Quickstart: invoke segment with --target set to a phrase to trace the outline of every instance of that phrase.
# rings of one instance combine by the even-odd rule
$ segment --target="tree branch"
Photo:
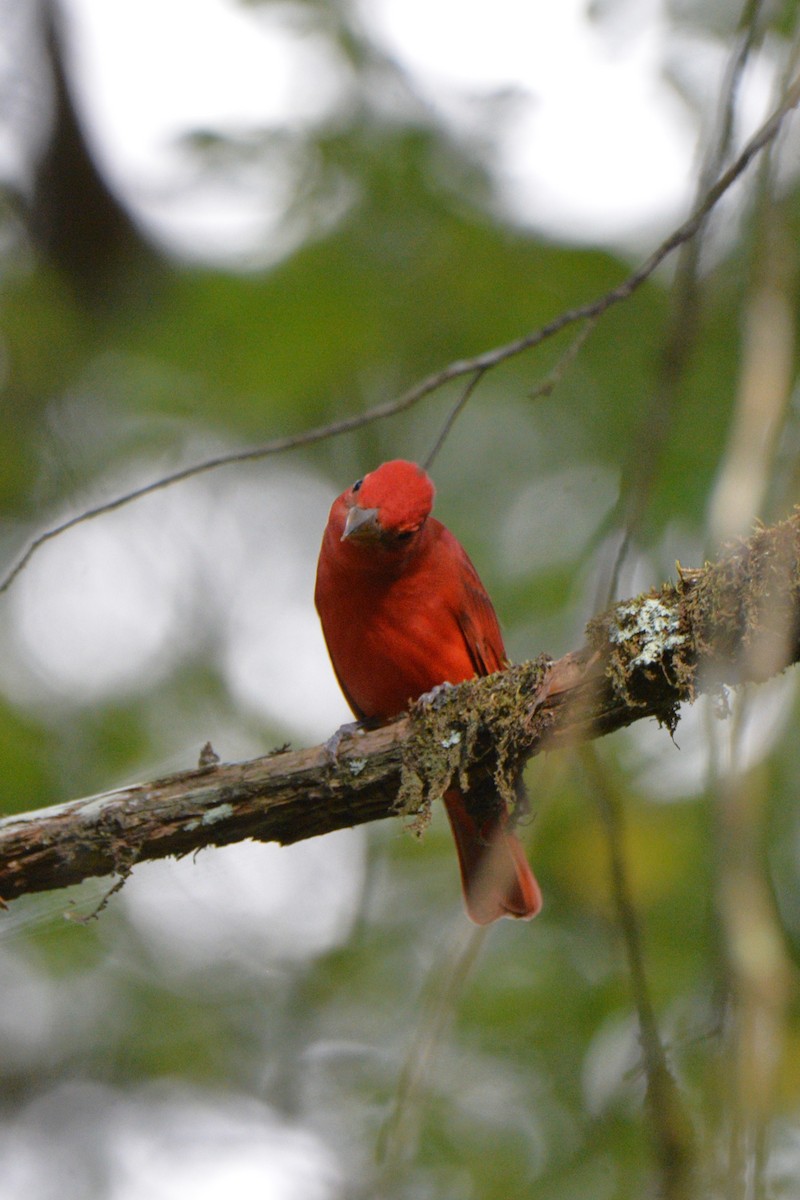
[[[545,657],[454,688],[433,706],[415,705],[410,713],[380,728],[346,739],[334,764],[322,746],[298,751],[282,751],[244,763],[212,765],[0,821],[0,895],[4,900],[74,884],[93,876],[128,873],[135,863],[250,839],[286,844],[395,814],[423,813],[456,775],[493,774],[500,796],[514,803],[514,781],[526,760],[541,752],[571,746],[653,716],[673,730],[681,703],[725,686],[764,680],[800,659],[800,513],[798,509],[790,519],[756,533],[719,561],[697,570],[678,569],[678,582],[616,605],[589,623],[586,646],[555,661]]]

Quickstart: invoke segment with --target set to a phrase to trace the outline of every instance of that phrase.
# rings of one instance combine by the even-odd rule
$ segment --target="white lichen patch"
[[[353,776],[357,776],[366,768],[368,759],[363,758],[351,758],[346,760],[348,769]]]
[[[616,622],[609,626],[609,640],[617,644],[634,642],[640,650],[628,663],[631,668],[647,666],[661,660],[665,653],[686,643],[686,636],[679,632],[679,614],[654,597],[621,605],[616,608]]]
[[[439,742],[443,749],[448,749],[461,743],[461,733],[455,729],[446,737]]]
[[[234,812],[233,806],[229,803],[225,802],[208,809],[200,819],[194,819],[186,823],[183,828],[187,831],[191,831],[201,826],[210,826],[233,816]]]

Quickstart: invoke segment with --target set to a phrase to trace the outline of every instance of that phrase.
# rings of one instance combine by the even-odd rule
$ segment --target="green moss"
[[[766,680],[800,658],[800,510],[790,518],[770,528],[759,527],[750,538],[734,544],[724,558],[695,570],[678,566],[678,582],[617,604],[587,625],[589,644],[604,658],[607,678],[615,694],[631,707],[664,707],[669,725],[677,721],[677,704],[694,700],[698,691],[698,674],[703,672],[702,690],[709,691],[724,683]]]
[[[419,702],[412,708],[412,731],[405,745],[397,810],[405,815],[415,814],[413,829],[419,833],[427,825],[431,804],[443,796],[448,787],[454,784],[465,791],[490,778],[494,790],[510,810],[518,802],[517,782],[522,765],[530,753],[530,728],[534,707],[532,703],[545,677],[549,659],[541,657],[485,678],[470,680],[440,694],[431,702]]]

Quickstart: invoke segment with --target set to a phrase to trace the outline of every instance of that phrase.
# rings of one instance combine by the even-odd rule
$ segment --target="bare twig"
[[[394,1181],[414,1158],[424,1117],[424,1095],[426,1087],[431,1085],[432,1063],[442,1038],[454,1016],[456,1007],[485,940],[487,927],[477,929],[473,927],[452,939],[448,938],[436,967],[429,976],[418,1006],[419,1016],[412,1041],[397,1086],[392,1108],[379,1134],[377,1154],[380,1177],[379,1197],[388,1193]]]
[[[606,831],[610,861],[612,894],[623,941],[639,1028],[639,1036],[647,1085],[647,1107],[661,1183],[659,1194],[666,1200],[688,1200],[693,1195],[694,1139],[690,1121],[676,1083],[669,1068],[659,1032],[646,974],[641,933],[629,881],[624,849],[623,816],[621,806],[598,757],[589,746],[584,746],[581,758]]]
[[[479,370],[473,375],[449,412],[444,425],[436,441],[423,465],[426,471],[430,470],[434,461],[445,442],[457,418],[469,400],[484,375],[485,370]]]
[[[361,414],[355,414],[297,434],[277,438],[256,447],[220,455],[186,467],[75,515],[46,530],[34,539],[17,562],[0,581],[0,594],[7,590],[42,545],[79,524],[120,508],[154,492],[219,467],[261,459],[347,433],[407,410],[452,380],[469,375],[478,375],[522,353],[533,349],[571,325],[600,317],[612,307],[630,297],[657,269],[672,252],[694,236],[709,213],[765,146],[775,138],[786,117],[800,102],[800,80],[798,76],[788,87],[781,101],[731,165],[717,180],[691,214],[633,273],[599,298],[563,312],[548,323],[521,337],[470,358],[457,360],[428,376],[396,399],[376,406]]]
[[[536,385],[528,395],[528,399],[532,401],[548,396],[554,391],[567,369],[575,359],[599,320],[599,313],[586,320],[547,376]],[[429,470],[445,442],[455,422],[480,382],[487,368],[477,371],[451,409],[434,446],[424,463],[425,469]]]
[[[701,305],[700,266],[709,212],[698,226],[695,236],[683,242],[678,255],[663,341],[656,365],[652,393],[643,408],[628,456],[618,507],[622,534],[601,603],[608,604],[618,595],[619,577],[631,545],[647,508],[658,473],[658,465],[673,427],[683,379],[693,356],[697,340]],[[746,0],[739,27],[740,35],[728,64],[716,124],[699,171],[694,200],[695,209],[699,206],[730,152],[736,108],[742,76],[755,43],[762,0]]]

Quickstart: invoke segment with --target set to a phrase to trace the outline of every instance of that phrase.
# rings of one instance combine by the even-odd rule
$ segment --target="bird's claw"
[[[359,721],[353,721],[342,724],[327,740],[324,744],[324,752],[331,763],[335,765],[338,760],[338,753],[341,742],[345,737],[352,737],[355,733],[363,731],[365,727],[363,722]]]
[[[453,689],[454,685],[448,681],[444,681],[418,697],[417,703],[425,707],[431,707],[436,710],[441,708],[451,690]]]

